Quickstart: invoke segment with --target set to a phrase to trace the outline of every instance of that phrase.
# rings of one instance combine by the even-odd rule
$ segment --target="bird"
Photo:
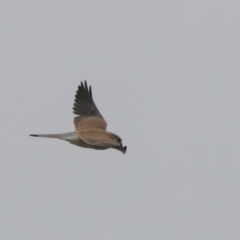
[[[98,150],[105,150],[111,148],[118,150],[125,154],[128,146],[122,146],[122,139],[118,135],[111,132],[107,131],[107,123],[101,114],[93,100],[92,94],[92,90],[91,86],[88,87],[86,79],[85,81],[80,83],[76,92],[75,99],[73,106],[73,114],[77,115],[74,119],[75,132],[70,132],[58,134],[30,134],[30,136],[34,137],[53,138],[67,141],[70,143],[80,147],[93,149]]]

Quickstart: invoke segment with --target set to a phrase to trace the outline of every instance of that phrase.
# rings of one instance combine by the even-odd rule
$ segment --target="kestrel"
[[[90,148],[98,150],[103,150],[111,148],[116,149],[122,152],[122,153],[126,153],[127,147],[125,146],[123,147],[121,138],[117,135],[113,133],[106,131],[107,123],[99,111],[93,100],[91,86],[88,88],[86,80],[85,83],[81,82],[76,93],[75,98],[73,109],[73,113],[77,115],[74,119],[75,131],[66,133],[58,134],[30,134],[30,136],[39,137],[51,138],[55,138],[68,141],[72,144],[82,147],[86,148]]]

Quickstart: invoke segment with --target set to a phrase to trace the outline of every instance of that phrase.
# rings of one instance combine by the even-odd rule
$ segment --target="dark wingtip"
[[[123,148],[123,153],[126,154],[127,146],[126,146],[124,147]]]
[[[28,136],[38,137],[38,135],[36,134],[31,134]]]
[[[92,90],[90,85],[89,90],[90,95],[92,98]]]

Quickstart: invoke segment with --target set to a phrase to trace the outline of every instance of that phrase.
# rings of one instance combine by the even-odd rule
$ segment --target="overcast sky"
[[[124,240],[206,240],[240,240],[240,114],[239,110],[240,96],[240,1],[186,1],[132,0],[110,1],[63,1],[49,0],[37,1],[0,1],[0,119],[1,131],[0,146],[0,240],[7,240]],[[108,130],[118,134],[128,147],[126,155],[113,149],[102,151],[79,148],[64,141],[29,137],[29,133],[57,133],[68,132],[74,130],[72,109],[75,93],[80,82],[86,79],[92,87],[94,100],[99,110],[108,123]]]

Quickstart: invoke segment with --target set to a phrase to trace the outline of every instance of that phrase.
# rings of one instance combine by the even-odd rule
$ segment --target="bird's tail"
[[[30,136],[37,137],[51,138],[55,138],[59,139],[63,137],[63,134],[30,134]]]

